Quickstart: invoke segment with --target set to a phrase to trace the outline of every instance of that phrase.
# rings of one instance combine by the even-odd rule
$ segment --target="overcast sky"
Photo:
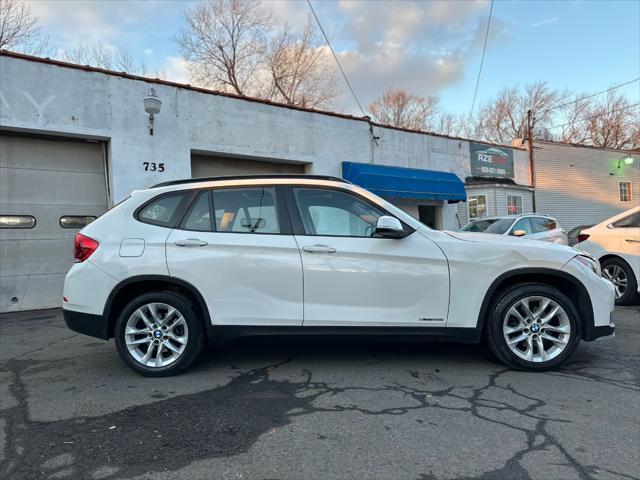
[[[468,112],[472,101],[489,9],[489,0],[427,1],[346,1],[312,0],[319,17],[337,52],[360,100],[365,105],[391,84],[422,95],[435,94],[440,96],[443,109],[453,112]],[[478,103],[482,104],[504,87],[544,80],[558,88],[567,88],[574,92],[595,92],[640,76],[640,0],[606,1],[527,1],[495,0],[490,36],[478,96]],[[52,48],[61,51],[82,43],[93,42],[115,47],[125,46],[151,70],[158,70],[171,80],[187,83],[189,79],[177,45],[172,41],[182,26],[182,11],[193,2],[185,0],[28,0],[51,41]],[[290,25],[303,25],[309,14],[307,3],[301,0],[272,0],[264,3]],[[345,86],[341,85],[344,94],[339,98],[336,110],[359,114]],[[640,102],[640,81],[619,90],[635,103]]]

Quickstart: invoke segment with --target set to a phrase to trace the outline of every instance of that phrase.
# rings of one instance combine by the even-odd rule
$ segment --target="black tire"
[[[498,297],[494,301],[488,315],[486,329],[486,341],[492,353],[502,362],[512,368],[527,371],[544,371],[553,369],[564,363],[575,351],[579,343],[581,335],[581,326],[577,310],[573,302],[557,288],[543,284],[531,283],[533,284],[523,284],[506,291],[500,292]],[[508,346],[503,331],[503,323],[509,310],[521,300],[533,296],[539,296],[551,299],[563,308],[567,316],[570,327],[569,339],[564,349],[556,357],[546,361],[536,362],[528,361],[515,354]]]
[[[201,321],[196,313],[189,298],[179,293],[163,291],[144,294],[136,298],[126,305],[120,314],[116,322],[114,335],[117,349],[122,359],[129,368],[147,377],[159,377],[175,375],[189,367],[196,359],[202,350],[206,342],[206,335]],[[133,313],[139,308],[150,303],[161,303],[166,304],[178,310],[184,319],[188,329],[188,337],[184,350],[177,360],[168,365],[160,367],[149,367],[136,360],[129,351],[125,342],[125,329],[127,322]]]
[[[602,271],[609,267],[616,266],[622,269],[627,279],[627,286],[625,294],[615,300],[615,305],[631,305],[636,303],[639,296],[637,291],[638,289],[638,284],[633,271],[627,262],[619,258],[609,258],[603,261],[601,265]]]

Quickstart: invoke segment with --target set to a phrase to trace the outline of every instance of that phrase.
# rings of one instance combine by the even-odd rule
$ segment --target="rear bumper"
[[[67,326],[73,331],[105,340],[109,340],[108,329],[108,325],[106,320],[102,315],[98,315],[63,309],[63,315]]]

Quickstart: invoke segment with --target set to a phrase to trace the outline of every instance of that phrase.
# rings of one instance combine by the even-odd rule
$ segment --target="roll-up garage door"
[[[102,214],[107,208],[103,145],[99,143],[47,139],[0,134],[0,312],[61,307],[64,276],[73,263],[73,238],[83,225]]]
[[[192,178],[216,176],[237,175],[266,174],[305,174],[305,166],[302,164],[279,163],[268,161],[260,161],[226,157],[193,155],[192,158]]]

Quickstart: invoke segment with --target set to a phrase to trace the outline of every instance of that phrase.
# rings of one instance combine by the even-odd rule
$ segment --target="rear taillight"
[[[99,242],[93,239],[79,233],[75,235],[74,244],[74,257],[76,264],[84,261],[92,255],[99,246]]]
[[[577,242],[579,243],[587,240],[590,236],[589,234],[584,234],[582,233],[577,236]]]

